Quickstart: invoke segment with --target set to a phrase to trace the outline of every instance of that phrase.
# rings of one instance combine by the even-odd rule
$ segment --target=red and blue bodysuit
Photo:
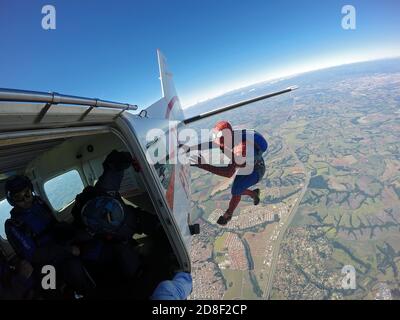
[[[237,170],[247,165],[251,165],[252,173],[242,174],[238,173],[234,180],[231,191],[232,197],[229,203],[229,206],[224,215],[220,217],[217,223],[223,225],[227,224],[231,219],[234,211],[238,205],[243,195],[251,196],[256,206],[259,202],[259,189],[251,190],[249,188],[255,185],[261,180],[265,173],[265,165],[262,154],[268,150],[268,144],[265,138],[259,133],[255,131],[245,130],[241,130],[241,135],[242,139],[231,148],[227,147],[225,142],[228,135],[232,140],[233,132],[231,125],[227,121],[222,121],[217,123],[213,130],[215,134],[213,144],[219,146],[226,156],[232,160],[230,164],[226,167],[218,167],[203,163],[195,164],[198,167],[217,175],[229,178],[234,176]],[[246,163],[239,165],[235,160],[235,155],[239,155],[245,157]],[[246,152],[246,148],[253,148],[253,152]],[[224,132],[222,135],[220,132]],[[246,156],[252,154],[252,156]]]

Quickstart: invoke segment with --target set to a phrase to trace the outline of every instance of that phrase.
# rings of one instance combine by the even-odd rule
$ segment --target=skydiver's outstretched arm
[[[233,164],[231,164],[226,167],[218,167],[212,166],[208,164],[199,164],[198,167],[202,169],[210,172],[219,176],[221,176],[229,178],[233,176],[235,174],[236,170],[236,166]]]
[[[120,152],[113,150],[106,158],[103,164],[103,173],[99,178],[96,186],[107,192],[109,191],[118,192],[120,188],[124,175],[124,171],[131,166],[133,161],[132,157],[129,152]]]
[[[186,152],[186,153],[190,153],[192,151],[199,150],[197,151],[208,150],[218,147],[218,146],[211,141],[207,141],[207,142],[200,143],[200,144],[192,146],[188,146],[184,144],[180,144],[179,147],[179,148],[183,148]]]
[[[217,175],[229,178],[233,176],[235,173],[237,165],[233,163],[230,164],[226,167],[219,167],[213,166],[209,164],[206,164],[203,157],[199,155],[198,160],[198,162],[192,165]]]

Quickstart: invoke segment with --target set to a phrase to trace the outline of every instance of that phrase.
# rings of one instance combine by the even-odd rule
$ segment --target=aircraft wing
[[[203,119],[212,116],[231,110],[256,102],[267,99],[287,93],[288,93],[297,89],[299,88],[296,86],[292,86],[280,91],[275,92],[264,95],[254,98],[246,100],[241,101],[236,103],[219,108],[200,114],[190,118],[186,119],[183,121],[185,124],[189,124]]]

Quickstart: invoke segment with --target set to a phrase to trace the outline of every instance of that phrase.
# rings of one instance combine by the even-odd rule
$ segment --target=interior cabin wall
[[[71,170],[77,170],[85,186],[94,185],[103,171],[102,163],[107,155],[113,150],[126,150],[124,143],[115,134],[109,133],[79,138],[74,138],[59,145],[53,149],[46,152],[35,160],[28,166],[27,171],[35,182],[40,182],[35,185],[41,195],[48,201],[44,188],[44,184],[49,180]],[[144,192],[144,188],[139,176],[130,168],[125,173],[123,182],[121,188],[121,193],[128,198],[133,197]],[[72,209],[73,203],[63,210],[57,213],[57,218],[61,220],[71,220],[70,210]]]
[[[44,184],[51,179],[71,170],[76,170],[79,174],[84,186],[94,185],[104,170],[102,164],[107,155],[113,150],[125,151],[127,150],[122,140],[114,134],[112,132],[88,136],[71,138],[44,150],[25,166],[27,167],[19,173],[24,173],[32,180],[35,191],[43,199],[50,204],[49,200],[44,189]],[[132,203],[140,206],[144,209],[154,211],[150,199],[146,194],[140,175],[131,168],[125,172],[123,181],[121,187],[121,194]],[[71,211],[74,204],[72,201],[68,206],[59,211],[53,209],[55,217],[60,221],[72,222],[72,218]],[[12,253],[11,249],[3,240],[4,248],[8,255]],[[40,144],[32,145],[33,150],[40,149],[44,143],[42,141]],[[13,157],[17,158],[19,156],[16,152]],[[12,160],[12,155],[7,156]],[[4,190],[4,182],[1,189]],[[59,188],[64,188],[61,184]]]

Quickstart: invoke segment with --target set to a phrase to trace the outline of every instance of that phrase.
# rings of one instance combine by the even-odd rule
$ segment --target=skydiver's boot
[[[227,210],[223,216],[220,216],[217,222],[220,225],[225,225],[232,219],[233,213],[239,203],[241,199],[241,196],[239,195],[235,195],[234,197],[233,195],[230,201],[229,206]]]
[[[232,218],[232,214],[226,213],[222,216],[220,216],[217,222],[218,224],[223,226],[227,224]]]
[[[251,190],[247,189],[242,194],[242,195],[246,195],[251,197],[253,200],[254,205],[258,205],[260,201],[260,189]]]
[[[253,191],[255,195],[254,199],[253,197],[253,202],[255,206],[259,204],[260,200],[260,189],[256,188],[258,189],[253,190]]]

